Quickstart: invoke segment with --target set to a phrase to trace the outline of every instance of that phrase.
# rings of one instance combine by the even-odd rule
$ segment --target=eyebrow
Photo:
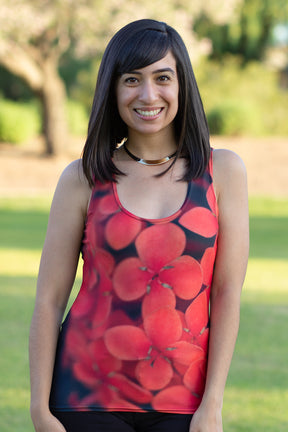
[[[162,73],[165,72],[169,72],[173,75],[175,76],[176,75],[175,71],[171,68],[167,67],[169,68],[164,68],[158,69],[154,71],[152,71],[152,74]],[[142,73],[136,70],[132,70],[132,71],[125,72],[124,74],[129,74],[129,73],[131,74],[142,75]]]

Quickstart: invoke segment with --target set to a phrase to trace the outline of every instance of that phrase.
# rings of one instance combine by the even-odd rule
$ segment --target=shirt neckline
[[[144,221],[156,224],[166,223],[171,221],[177,218],[183,211],[185,207],[189,197],[191,185],[191,182],[188,182],[186,194],[185,198],[180,208],[177,210],[172,214],[163,218],[157,218],[155,219],[151,218],[147,218],[140,216],[136,215],[125,208],[120,201],[117,189],[117,185],[116,182],[113,182],[112,185],[114,197],[117,204],[122,212],[131,217],[138,220],[143,221]]]

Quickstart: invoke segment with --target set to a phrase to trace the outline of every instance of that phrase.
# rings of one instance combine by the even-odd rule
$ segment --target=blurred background
[[[99,64],[107,43],[115,32],[130,21],[143,18],[152,18],[166,22],[174,27],[184,39],[190,55],[208,119],[212,146],[234,149],[243,159],[247,167],[250,205],[251,249],[247,276],[242,297],[242,316],[239,336],[226,390],[224,409],[224,430],[228,432],[252,431],[283,432],[288,430],[287,316],[288,312],[288,89],[288,0],[226,0],[222,2],[211,0],[149,0],[137,3],[130,0],[0,0],[0,323],[1,327],[0,338],[0,431],[28,432],[33,430],[29,417],[29,386],[27,340],[34,299],[38,265],[45,234],[51,198],[61,171],[73,159],[81,157]],[[80,284],[80,268],[75,285],[75,294]]]

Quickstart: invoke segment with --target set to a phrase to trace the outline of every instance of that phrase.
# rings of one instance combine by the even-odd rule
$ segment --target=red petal
[[[210,247],[211,248],[207,248],[201,260],[201,265],[203,272],[203,283],[208,286],[210,286],[211,285],[214,267],[215,258],[216,252],[216,248]]]
[[[119,411],[130,412],[128,411],[144,412],[144,410],[142,410],[136,405],[120,397],[115,394],[113,398],[109,402],[101,404],[107,408],[104,408],[108,411]]]
[[[112,272],[115,264],[113,256],[108,252],[106,250],[98,248],[94,256],[94,260],[95,266],[98,270],[99,271],[104,271],[107,275],[111,275]]]
[[[199,335],[195,338],[194,343],[201,347],[206,352],[207,352],[209,340],[209,328],[207,328],[203,331],[201,331]]]
[[[108,216],[119,211],[119,207],[115,199],[113,194],[108,194],[110,195],[105,195],[105,196],[99,199],[99,201],[98,208],[100,213],[105,216]]]
[[[208,324],[209,316],[209,312],[208,310],[209,306],[206,291],[203,291],[191,304],[187,309],[185,315],[187,326],[190,329],[190,333],[193,337],[197,337],[205,329]]]
[[[153,408],[157,411],[161,411],[189,413],[193,413],[198,407],[201,401],[200,399],[191,393],[186,387],[182,386],[172,386],[159,392],[153,399],[152,404]]]
[[[114,274],[113,281],[114,285],[114,289],[119,298],[126,301],[130,301],[135,300],[143,296],[146,292],[148,283],[153,275],[147,271],[146,271],[141,262],[138,258],[132,258],[134,257],[123,260],[116,268]]]
[[[116,326],[107,330],[104,336],[104,340],[107,348],[109,352],[117,358],[124,360],[138,360],[146,358],[151,344],[144,332],[140,329],[136,327],[128,325],[124,325],[120,326]]]
[[[150,290],[145,296],[142,303],[142,315],[144,319],[146,315],[151,314],[159,309],[164,307],[168,307],[174,309],[176,305],[176,298],[172,290],[168,288],[163,287],[158,281],[159,280],[155,280],[150,283]]]
[[[77,380],[81,382],[84,385],[90,388],[95,388],[95,387],[99,382],[100,377],[96,366],[94,369],[92,362],[89,364],[82,361],[78,362],[73,365],[73,374]]]
[[[202,395],[203,391],[204,391],[206,371],[206,360],[204,357],[201,359],[199,359],[190,365],[190,366],[185,374],[183,381],[185,385],[190,391],[199,395]]]
[[[97,297],[97,301],[95,303],[93,314],[91,317],[91,323],[93,328],[95,327],[102,326],[105,322],[109,316],[111,310],[112,296],[110,295],[100,295],[100,293]]]
[[[172,345],[169,349],[165,350],[165,355],[177,361],[177,362],[188,366],[189,365],[193,362],[204,356],[204,352],[202,348],[196,345],[189,343],[185,341],[179,341]]]
[[[142,231],[137,238],[135,244],[140,258],[149,269],[155,271],[159,271],[162,267],[181,255],[185,247],[186,241],[185,235],[181,228],[171,222],[167,224],[150,226]]]
[[[103,339],[98,340],[93,342],[89,345],[89,352],[93,360],[94,360],[102,374],[107,375],[112,372],[119,371],[122,366],[122,361],[116,358],[110,354],[105,345]]]
[[[85,339],[81,333],[78,328],[70,327],[67,333],[66,339],[65,342],[65,348],[69,355],[73,360],[77,360],[81,358],[86,351],[86,341]]]
[[[123,375],[118,373],[114,373],[112,377],[109,378],[109,384],[117,388],[121,393],[124,396],[130,400],[140,404],[149,403],[152,397],[151,393],[147,390],[134,383],[128,379]]]
[[[194,298],[200,290],[202,285],[202,270],[200,264],[193,258],[185,255],[178,258],[169,264],[168,268],[161,271],[159,276],[161,280],[161,282],[165,282],[173,288],[176,295],[181,298],[186,300]]]
[[[142,222],[140,220],[131,218],[121,211],[120,213],[117,213],[110,218],[105,227],[105,236],[108,243],[114,250],[119,250],[128,246],[135,238],[140,231],[142,226]]]
[[[124,325],[134,325],[134,323],[129,316],[125,314],[125,312],[119,309],[117,310],[116,310],[111,313],[108,321],[109,325],[111,328],[115,326]]]
[[[147,335],[150,339],[153,345],[161,349],[168,347],[172,344],[179,340],[182,334],[182,329],[181,320],[176,310],[169,308],[162,308],[145,317],[144,322],[144,328]]]
[[[171,380],[173,376],[173,371],[170,362],[159,356],[155,359],[143,360],[139,362],[136,368],[136,376],[138,380],[142,385],[144,387],[150,390],[158,390],[163,388],[167,386]]]
[[[217,232],[218,227],[218,223],[216,218],[211,212],[211,211],[206,208],[202,207],[195,207],[187,212],[179,219],[179,223],[186,228],[191,231],[204,237],[210,237],[214,236]]]
[[[71,309],[71,317],[76,318],[76,319],[84,316],[87,317],[92,312],[95,305],[96,297],[94,293],[92,292],[87,292],[85,288],[81,289],[78,295],[75,300]]]

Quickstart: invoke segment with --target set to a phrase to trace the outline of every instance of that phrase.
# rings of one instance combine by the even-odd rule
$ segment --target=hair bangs
[[[119,54],[119,61],[116,70],[116,74],[120,76],[125,73],[140,69],[160,60],[166,55],[170,48],[170,42],[167,33],[152,29],[148,29],[141,32],[141,35],[135,35],[129,40],[127,42]]]

